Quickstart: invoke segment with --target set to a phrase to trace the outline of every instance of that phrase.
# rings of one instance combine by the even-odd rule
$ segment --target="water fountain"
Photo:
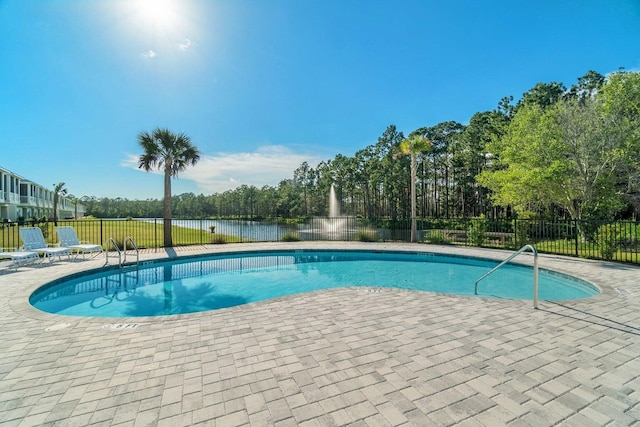
[[[332,184],[330,188],[329,199],[329,218],[320,218],[321,230],[321,236],[326,239],[333,240],[343,240],[346,238],[348,218],[340,215],[340,206],[337,197],[334,185]]]
[[[340,212],[340,206],[333,183],[330,188],[329,197],[329,216],[325,218],[312,218],[310,223],[304,230],[300,230],[302,236],[314,240],[347,240],[350,233],[355,233],[354,217],[342,216]]]
[[[331,218],[335,218],[340,217],[340,208],[335,189],[334,185],[332,184],[330,188],[329,199],[329,217]]]

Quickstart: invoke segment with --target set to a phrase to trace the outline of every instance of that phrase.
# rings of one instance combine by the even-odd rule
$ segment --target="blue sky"
[[[173,181],[173,193],[213,194],[242,185],[275,186],[305,160],[313,166],[338,154],[350,155],[374,142],[391,123],[406,134],[418,128],[453,119],[465,124],[475,112],[494,109],[502,97],[512,95],[517,99],[538,82],[562,81],[567,87],[591,69],[604,74],[620,69],[640,70],[640,0],[541,0],[535,1],[421,0],[0,0],[0,166],[48,188],[61,181],[72,195],[135,199],[162,198],[162,176],[138,170],[136,161],[141,152],[136,135],[159,126],[187,133],[202,153],[201,161]]]

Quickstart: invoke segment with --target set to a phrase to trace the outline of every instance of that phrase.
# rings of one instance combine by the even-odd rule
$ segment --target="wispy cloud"
[[[318,156],[294,152],[287,147],[276,145],[262,146],[256,152],[232,153],[217,153],[213,155],[204,154],[195,166],[187,168],[178,178],[194,181],[204,194],[219,193],[236,188],[241,185],[255,186],[259,188],[265,185],[276,186],[281,180],[293,177],[293,172],[304,160],[314,167],[322,160]],[[120,165],[138,170],[138,155],[129,155]],[[160,170],[153,173],[162,173]]]
[[[179,46],[180,50],[185,51],[191,46],[191,41],[189,38],[185,38],[185,40],[181,43],[179,43]]]
[[[152,50],[148,50],[148,51],[142,54],[143,57],[151,59],[156,57],[157,55],[157,53],[156,52]]]

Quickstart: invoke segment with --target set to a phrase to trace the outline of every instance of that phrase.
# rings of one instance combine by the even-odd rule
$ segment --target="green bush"
[[[519,248],[529,243],[530,243],[530,238],[529,234],[530,222],[527,220],[515,220],[515,247]]]
[[[357,240],[363,242],[375,242],[376,240],[376,236],[375,231],[369,230],[361,230],[356,233],[355,238]]]
[[[226,237],[223,235],[214,235],[212,238],[211,243],[214,244],[223,244],[227,243]]]
[[[638,244],[640,240],[640,226],[631,224],[629,227],[624,227],[619,224],[603,224],[595,232],[594,237],[599,249],[601,257],[606,260],[613,260],[615,255],[618,250],[637,250]]]
[[[450,238],[443,233],[444,232],[436,231],[432,231],[430,232],[429,232],[426,240],[428,243],[437,244],[449,244],[451,243]]]
[[[640,240],[640,225],[636,224],[637,225],[631,224],[627,227],[619,231],[618,238],[618,242],[620,249],[624,250],[633,251],[637,251]]]
[[[46,222],[42,223],[38,223],[37,225],[42,231],[42,233],[45,239],[45,241],[48,236],[49,230],[48,226]]]
[[[123,250],[124,248],[124,238],[112,238],[113,240],[113,244],[115,244],[118,248],[119,250]],[[108,243],[106,247],[107,251],[112,251],[116,250],[112,244],[110,243]]]
[[[487,223],[483,215],[477,218],[473,218],[467,232],[468,242],[472,245],[477,246],[481,246],[486,242]]]
[[[288,232],[282,235],[280,240],[284,242],[291,242],[300,241],[300,237],[299,237],[298,233],[292,232]]]
[[[598,228],[595,234],[595,239],[599,249],[601,257],[606,260],[612,260],[615,253],[617,251],[620,237],[617,229],[614,224],[605,224]]]

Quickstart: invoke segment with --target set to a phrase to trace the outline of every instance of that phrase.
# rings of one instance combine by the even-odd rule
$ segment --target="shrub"
[[[632,225],[629,227],[623,227],[619,224],[606,224],[600,226],[596,231],[594,237],[599,249],[601,257],[606,260],[612,260],[615,254],[619,249],[626,250],[636,250],[640,236],[640,225]]]
[[[278,222],[285,225],[292,225],[303,224],[307,221],[306,218],[284,218],[278,221]]]
[[[614,255],[617,250],[620,237],[616,229],[614,224],[605,224],[598,228],[595,234],[595,239],[599,249],[601,257],[606,260],[612,260]]]
[[[46,222],[44,223],[38,223],[37,225],[42,231],[42,233],[45,239],[48,237],[48,226]]]
[[[487,223],[483,215],[477,218],[473,218],[469,227],[467,234],[469,243],[475,246],[481,246],[486,242]]]
[[[530,225],[529,220],[515,220],[515,247],[519,248],[529,243],[530,238],[529,233],[529,227]]]
[[[451,243],[449,238],[443,232],[437,231],[432,231],[428,233],[426,241],[429,243],[436,244],[449,244]]]
[[[357,240],[363,242],[375,242],[376,238],[375,231],[369,230],[361,230],[356,233],[355,238]]]
[[[623,250],[637,251],[638,247],[638,242],[640,242],[640,224],[631,224],[628,226],[621,230],[618,235],[618,243],[619,247]]]
[[[111,238],[113,239],[113,243],[117,246],[119,250],[123,250],[124,248],[124,238]],[[114,246],[110,243],[107,243],[106,247],[107,251],[115,250]]]
[[[292,232],[287,232],[281,236],[280,240],[284,242],[291,242],[300,241],[300,237],[299,237],[298,233]]]
[[[214,244],[223,244],[227,243],[226,239],[224,235],[214,235],[212,238],[211,243]]]

